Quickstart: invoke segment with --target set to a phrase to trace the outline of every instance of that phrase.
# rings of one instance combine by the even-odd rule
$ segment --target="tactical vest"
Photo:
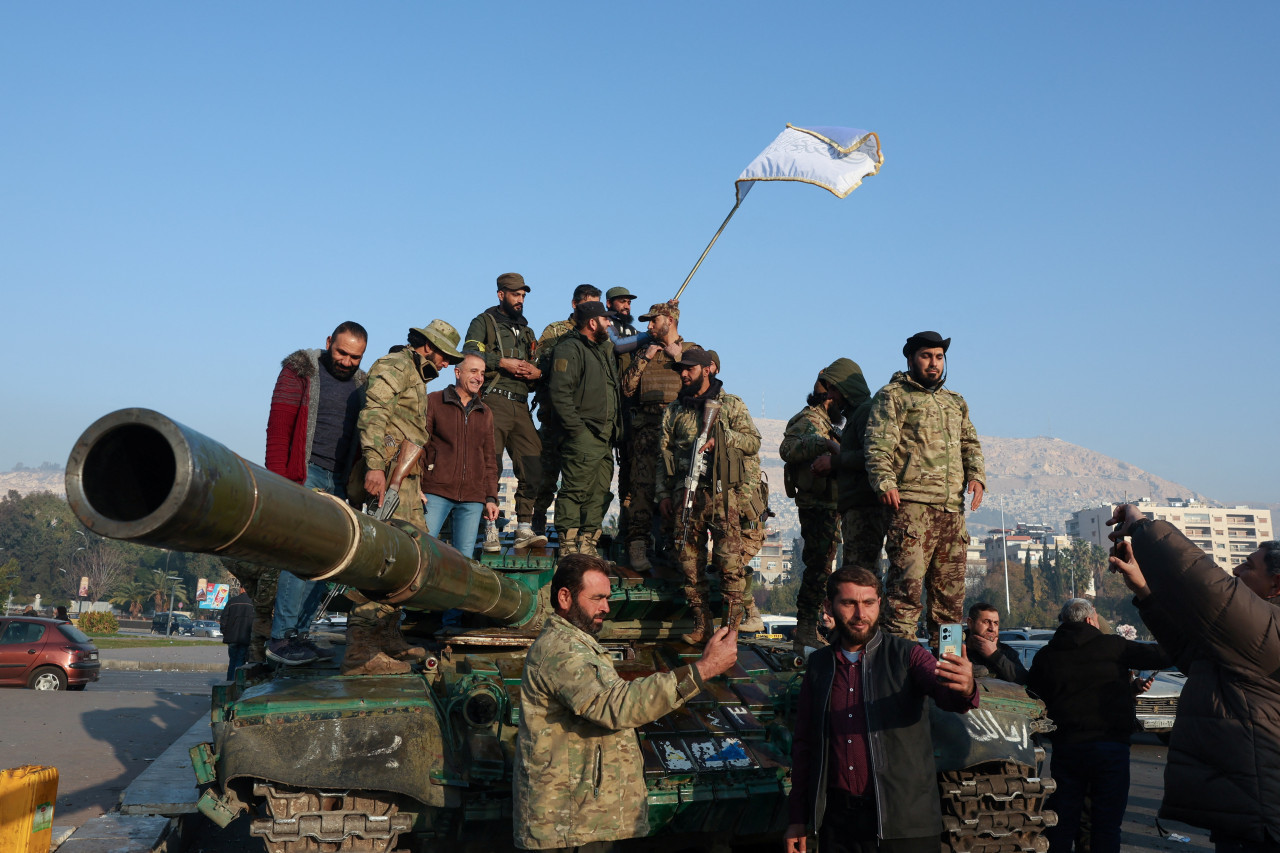
[[[675,400],[682,386],[679,372],[673,368],[673,363],[669,355],[661,349],[654,357],[641,375],[635,397],[636,404],[646,408],[654,404],[664,406]],[[694,344],[681,340],[682,351],[686,351]]]

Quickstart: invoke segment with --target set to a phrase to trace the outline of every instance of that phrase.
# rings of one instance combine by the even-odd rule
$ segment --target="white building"
[[[1216,563],[1229,572],[1264,542],[1273,538],[1270,510],[1239,506],[1229,508],[1212,506],[1196,501],[1171,499],[1159,504],[1145,498],[1135,504],[1147,517],[1170,522],[1206,553],[1212,555]],[[1112,504],[1074,512],[1067,525],[1068,533],[1073,537],[1104,547],[1109,547],[1107,520],[1112,517]]]

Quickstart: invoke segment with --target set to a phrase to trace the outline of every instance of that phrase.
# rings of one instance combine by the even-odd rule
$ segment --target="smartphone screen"
[[[940,625],[939,657],[949,654],[961,656],[961,646],[963,639],[962,626],[956,622]]]

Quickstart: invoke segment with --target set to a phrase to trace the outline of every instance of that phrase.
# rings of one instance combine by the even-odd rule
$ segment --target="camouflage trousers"
[[[845,512],[842,517],[843,551],[842,566],[866,568],[879,575],[879,561],[892,512],[881,504],[867,506],[856,506]]]
[[[250,644],[246,659],[247,663],[265,662],[265,647],[270,637],[280,569],[225,557],[220,560],[228,571],[238,580],[253,603],[254,615]]]
[[[888,531],[886,547],[890,562],[885,584],[888,610],[885,622],[890,631],[905,638],[914,639],[922,608],[921,595],[927,588],[928,602],[927,624],[930,636],[936,641],[939,624],[962,622],[965,568],[968,536],[963,512],[947,512],[928,505],[904,502],[893,516]]]
[[[633,413],[631,436],[632,440],[627,447],[630,464],[630,473],[626,490],[622,490],[628,506],[628,522],[625,532],[625,541],[647,541],[651,533],[654,515],[657,510],[655,503],[657,468],[661,463],[661,426],[660,417],[656,419],[651,415],[637,411]],[[663,520],[662,526],[669,532],[670,526]]]
[[[797,509],[803,542],[802,557],[804,568],[801,584],[796,601],[798,617],[816,618],[825,597],[826,580],[830,574],[840,541],[841,529],[841,518],[837,511],[823,508],[803,507]]]
[[[746,575],[743,558],[744,551],[740,518],[740,502],[732,492],[727,501],[724,495],[712,495],[706,491],[698,490],[687,525],[676,524],[680,565],[685,578],[685,594],[691,606],[705,606],[708,598],[708,585],[704,577],[705,555],[709,539],[711,544],[711,567],[720,574],[722,596],[740,598],[745,589]]]

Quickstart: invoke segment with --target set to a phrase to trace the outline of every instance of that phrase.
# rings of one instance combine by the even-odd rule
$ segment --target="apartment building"
[[[1167,499],[1161,504],[1144,497],[1134,503],[1147,517],[1170,522],[1206,553],[1212,555],[1216,563],[1226,571],[1230,571],[1263,543],[1273,538],[1271,510],[1243,506],[1219,507],[1192,500]],[[1067,525],[1068,535],[1105,547],[1111,544],[1107,537],[1110,528],[1105,525],[1112,515],[1112,504],[1074,512]]]

